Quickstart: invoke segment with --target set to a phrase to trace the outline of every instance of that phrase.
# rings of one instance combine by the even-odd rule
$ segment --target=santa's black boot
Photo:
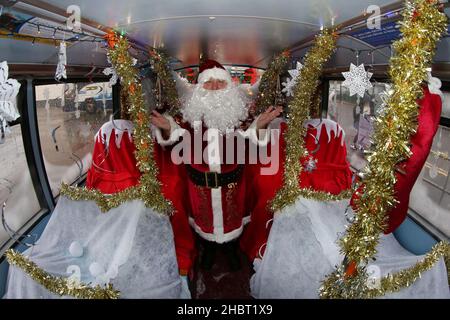
[[[203,241],[204,248],[200,264],[201,269],[207,271],[211,270],[214,264],[216,253],[217,248],[216,247],[217,245],[213,242],[207,241]]]
[[[232,241],[234,242],[225,243],[223,247],[224,250],[228,260],[230,270],[233,272],[239,271],[241,268],[241,264],[240,257],[238,253],[238,242],[236,241]]]

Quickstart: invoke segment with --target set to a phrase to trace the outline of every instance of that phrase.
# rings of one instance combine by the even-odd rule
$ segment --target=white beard
[[[206,90],[199,84],[194,90],[191,98],[187,100],[181,112],[185,121],[189,122],[194,129],[198,129],[202,121],[208,129],[217,129],[222,135],[237,128],[248,116],[248,112],[247,103],[241,95],[238,88],[234,85],[229,85],[226,89],[218,90]]]

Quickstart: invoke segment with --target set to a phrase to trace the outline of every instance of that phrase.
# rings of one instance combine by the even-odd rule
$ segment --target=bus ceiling
[[[237,1],[233,0],[197,1],[182,6],[178,0],[155,1],[137,0],[130,1],[104,0],[93,1],[87,0],[28,0],[22,1],[0,0],[3,12],[0,29],[0,45],[3,60],[7,60],[12,66],[12,72],[20,74],[27,68],[35,70],[36,74],[45,74],[46,69],[35,65],[56,65],[58,54],[57,41],[40,40],[40,35],[45,33],[66,39],[74,36],[63,31],[68,17],[76,11],[67,10],[72,4],[79,8],[82,35],[78,40],[68,44],[68,64],[76,75],[83,75],[90,66],[105,67],[108,63],[101,43],[89,40],[102,37],[113,30],[125,33],[132,44],[134,56],[144,59],[150,47],[162,48],[173,58],[172,65],[174,69],[198,64],[200,57],[209,57],[227,64],[244,65],[265,68],[273,55],[286,48],[291,50],[294,60],[301,59],[317,33],[324,27],[335,27],[340,36],[336,53],[328,64],[327,72],[332,75],[351,62],[359,62],[373,65],[382,75],[385,71],[391,54],[390,42],[398,36],[399,31],[396,24],[405,1],[379,0],[348,0],[344,1],[336,0],[306,1],[278,0]],[[434,61],[443,74],[449,72],[447,53],[450,45],[448,36],[441,42]],[[379,6],[383,33],[377,33],[367,27],[367,20],[370,15],[368,8],[373,5]],[[29,53],[30,44],[40,49]],[[53,26],[53,29],[42,27],[44,25]],[[446,3],[446,13],[450,9]]]

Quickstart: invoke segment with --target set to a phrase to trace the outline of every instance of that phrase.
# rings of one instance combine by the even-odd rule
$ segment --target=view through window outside
[[[55,196],[59,194],[61,182],[72,184],[78,180],[90,168],[95,135],[103,124],[109,120],[113,112],[112,89],[108,83],[70,83],[66,84],[60,84],[40,85],[36,86],[36,103],[40,140],[47,174],[52,191]]]
[[[431,152],[410,196],[410,208],[447,237],[450,237],[450,184],[449,180],[450,164],[450,127],[440,126],[434,139]],[[328,108],[328,117],[341,125],[346,133],[346,142],[349,162],[354,170],[358,171],[365,167],[366,161],[363,151],[370,146],[369,141],[373,131],[371,118],[383,104],[380,94],[385,90],[385,83],[373,83],[373,88],[368,91],[358,106],[356,96],[350,97],[348,89],[342,85],[342,81],[330,81]],[[450,93],[444,91],[443,108],[443,117],[450,118],[450,114],[446,114],[446,105],[450,104]]]
[[[5,141],[0,146],[0,205],[6,204],[4,214],[7,224],[16,232],[25,224],[41,209],[33,185],[26,158],[24,149],[21,129],[20,125],[15,125],[10,128],[10,134],[6,135]],[[2,226],[0,229],[0,247],[10,239],[8,232]]]

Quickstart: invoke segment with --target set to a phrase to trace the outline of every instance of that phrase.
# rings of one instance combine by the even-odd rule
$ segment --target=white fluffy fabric
[[[312,299],[319,298],[319,288],[326,275],[334,271],[334,266],[341,263],[343,258],[336,243],[345,230],[346,220],[344,214],[349,201],[325,202],[320,202],[299,198],[296,203],[286,208],[282,212],[275,215],[273,224],[263,258],[254,260],[255,273],[251,279],[251,292],[254,297],[262,299],[279,298],[297,298]],[[442,257],[437,264],[430,270],[423,273],[421,278],[409,287],[395,293],[389,294],[382,298],[450,298],[446,267]],[[407,268],[425,257],[413,255],[402,247],[396,240],[393,235],[382,235],[375,260],[369,268],[376,267],[380,272],[380,276],[385,276]]]
[[[111,282],[120,293],[120,298],[177,298],[190,296],[183,289],[182,281],[178,271],[171,225],[168,217],[162,216],[145,206],[141,200],[130,201],[106,213],[101,213],[97,205],[90,201],[73,201],[61,196],[47,227],[36,245],[23,254],[50,274],[63,277],[78,276],[83,283],[101,284]],[[62,298],[50,292],[33,280],[19,268],[10,265],[6,294],[3,298]],[[84,253],[78,257],[73,255],[74,242],[83,248]]]
[[[227,130],[232,130],[238,127],[248,116],[248,110],[246,100],[241,94],[240,90],[233,84],[229,84],[226,89],[218,90],[210,90],[204,89],[200,83],[194,90],[190,99],[187,100],[181,111],[184,119],[191,124],[194,129],[199,129],[199,125],[203,122],[207,128],[216,129],[222,134],[226,134]]]

